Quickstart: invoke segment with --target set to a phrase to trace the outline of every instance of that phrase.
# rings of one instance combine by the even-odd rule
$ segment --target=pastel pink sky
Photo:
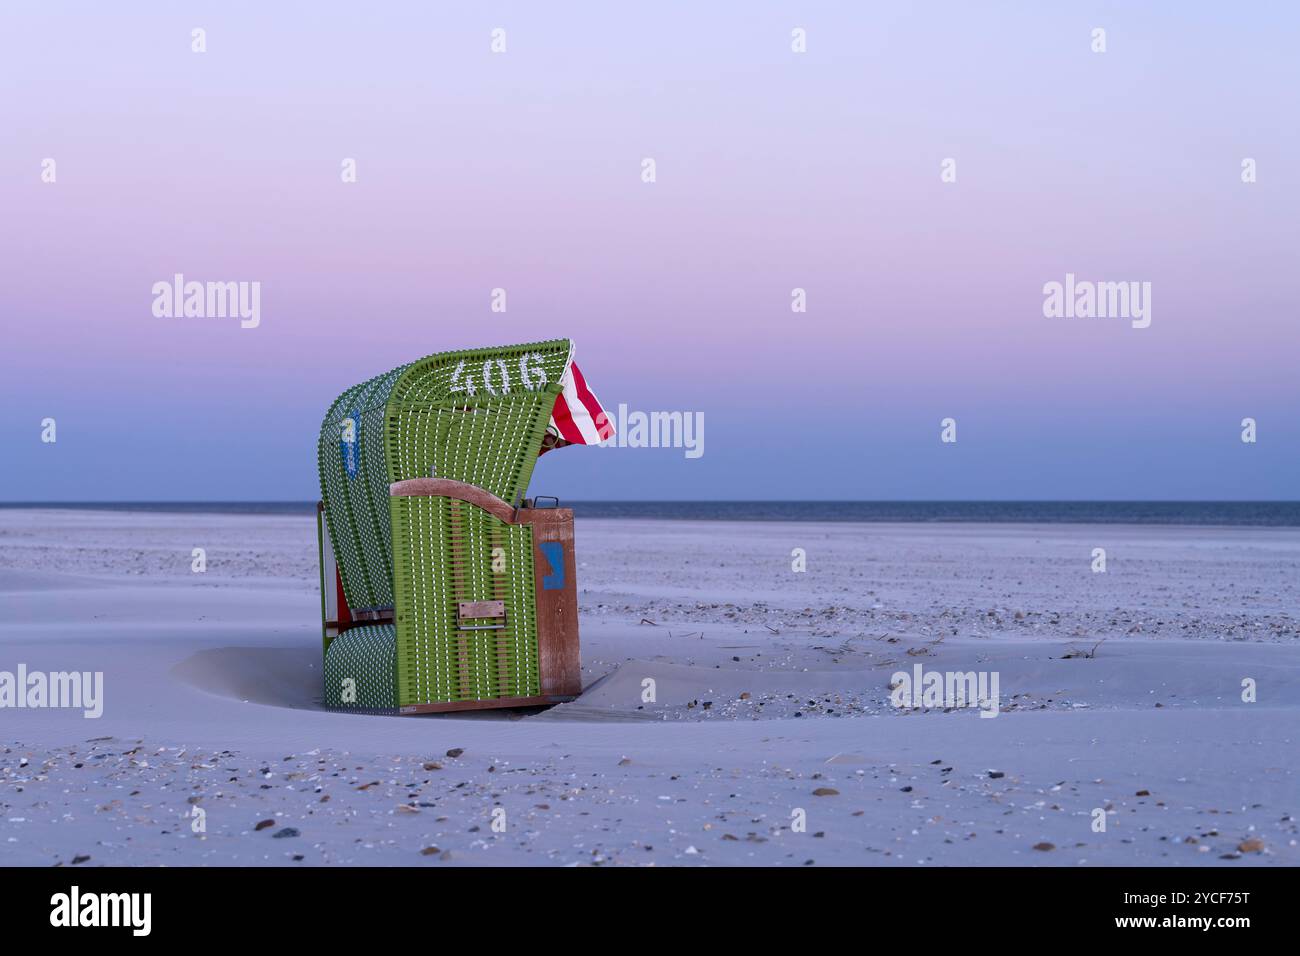
[[[0,499],[314,497],[313,438],[326,405],[347,385],[434,350],[572,336],[591,384],[608,406],[703,411],[709,424],[706,456],[690,462],[674,450],[569,451],[546,459],[537,472],[572,498],[814,497],[1294,498],[1300,475],[1295,274],[1300,226],[1300,68],[1294,55],[1295,7],[1131,9],[1132,4],[948,4],[578,5],[494,4],[478,7],[144,3],[124,11],[55,4],[1,15],[0,310],[4,320],[3,433],[11,463]],[[178,272],[193,280],[260,280],[261,327],[243,331],[235,320],[154,318],[151,287]],[[1043,317],[1042,285],[1065,277],[1152,283],[1153,324]],[[959,419],[959,446],[939,447],[938,420]],[[1238,441],[1244,416],[1261,422],[1258,446]],[[43,417],[59,420],[57,446],[38,442]],[[790,53],[792,27],[808,29],[808,54]],[[506,28],[508,53],[489,52],[491,28]],[[190,52],[192,27],[207,29],[208,53]],[[1242,157],[1258,161],[1258,183],[1240,182]],[[507,289],[509,312],[488,310],[494,287]],[[793,287],[807,289],[808,313],[790,312]],[[1107,29],[1107,53],[1089,51],[1091,29]],[[640,182],[641,158],[656,159],[658,182]],[[43,158],[57,160],[57,184],[39,181]],[[344,157],[357,159],[358,182],[339,181]],[[957,183],[939,181],[943,158],[957,159]]]

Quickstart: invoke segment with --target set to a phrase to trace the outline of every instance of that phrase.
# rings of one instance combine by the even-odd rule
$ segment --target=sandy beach
[[[1300,862],[1300,529],[1086,525],[757,523],[581,519],[577,531],[585,692],[578,701],[543,710],[407,717],[347,715],[323,709],[315,527],[310,517],[0,509],[0,670],[103,672],[102,717],[72,707],[0,709],[0,842],[6,863],[28,865],[787,865],[1295,865]],[[1000,692],[990,718],[973,706],[896,707],[890,696],[895,673],[996,673]],[[191,571],[193,548],[206,549],[206,572]],[[1094,548],[1106,549],[1106,572],[1094,572]],[[806,553],[806,572],[792,571],[792,550]]]

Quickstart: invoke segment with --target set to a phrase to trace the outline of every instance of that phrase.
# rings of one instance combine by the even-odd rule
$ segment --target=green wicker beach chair
[[[321,428],[318,453],[322,498],[319,514],[326,705],[339,708],[407,713],[557,702],[580,694],[571,510],[529,508],[523,497],[573,354],[568,339],[435,354],[345,390],[329,409]]]

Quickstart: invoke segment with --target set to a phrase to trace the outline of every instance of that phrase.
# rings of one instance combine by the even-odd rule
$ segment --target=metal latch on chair
[[[472,631],[504,629],[506,615],[505,602],[501,600],[487,601],[458,602],[458,618],[457,629],[463,631]],[[464,624],[465,620],[500,619],[501,623],[485,624]]]

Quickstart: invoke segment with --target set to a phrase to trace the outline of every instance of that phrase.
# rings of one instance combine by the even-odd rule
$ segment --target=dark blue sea
[[[573,508],[578,517],[635,519],[836,522],[1000,522],[1023,523],[1111,523],[1177,525],[1300,526],[1300,501],[1233,501],[564,501],[562,505]],[[0,508],[61,508],[160,512],[289,515],[314,514],[315,502],[20,502],[0,503]]]

